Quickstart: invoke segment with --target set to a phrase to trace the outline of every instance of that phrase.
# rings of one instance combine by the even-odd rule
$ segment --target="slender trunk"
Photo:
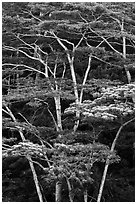
[[[36,172],[34,167],[33,162],[30,156],[29,155],[25,157],[28,159],[29,163],[33,176],[33,178],[36,188],[39,199],[40,202],[44,202],[42,196],[42,194],[40,188],[39,183]]]
[[[73,191],[72,193],[72,188],[69,180],[66,176],[67,186],[68,184],[69,197],[70,202],[73,202],[74,196]]]
[[[56,183],[55,196],[55,202],[61,202],[61,196],[62,182],[61,181],[57,181]]]
[[[68,54],[67,52],[67,57],[69,62],[71,73],[72,78],[73,82],[74,93],[75,97],[76,104],[80,103],[79,102],[79,99],[77,87],[76,74],[75,76],[74,63],[73,65],[74,61],[74,57],[73,55],[71,59],[69,52]]]
[[[90,70],[91,65],[90,67],[91,63],[92,56],[90,54],[88,62],[88,67],[87,67],[83,81],[82,86],[84,86],[87,80],[88,74]],[[82,101],[84,88],[82,87],[80,95],[80,100],[79,100],[81,104]]]
[[[101,182],[98,196],[97,201],[98,202],[102,201],[101,200],[102,195],[103,191],[106,178],[109,165],[110,158],[109,155],[106,161],[104,170]],[[111,147],[111,152],[113,152],[117,141],[122,129],[124,128],[122,127],[124,127],[128,124],[134,120],[135,119],[132,119],[128,121],[122,125],[121,126],[118,131],[114,140]]]
[[[55,85],[55,89],[57,96],[54,96],[55,105],[56,109],[57,124],[57,126],[56,130],[58,131],[62,131],[62,127],[61,112],[61,99],[59,93],[59,91],[62,89],[60,89],[56,79],[57,62],[58,58],[59,57],[57,57],[55,62],[54,71],[54,75]]]
[[[80,104],[79,103],[79,100],[77,87],[76,74],[75,76],[74,63],[73,65],[74,61],[74,54],[75,48],[74,50],[74,45],[73,43],[69,43],[73,45],[73,50],[72,57],[70,56],[68,48],[64,45],[59,37],[52,31],[49,32],[56,38],[58,42],[66,52],[68,61],[70,66],[71,74],[73,82],[73,84],[75,99],[76,105]],[[74,128],[73,127],[74,132],[76,131],[79,123],[78,121],[79,119],[80,113],[77,109],[76,113],[76,117],[77,119],[75,123]]]
[[[48,57],[46,57],[45,68],[45,74],[47,78],[48,76]]]
[[[126,37],[124,35],[124,19],[122,19],[121,31],[123,34],[123,58],[126,59]],[[127,80],[129,84],[131,81],[131,75],[128,69],[125,67],[125,71],[127,76]]]
[[[74,61],[74,57],[73,55],[71,59],[69,53],[67,53],[67,55],[70,67],[72,79],[73,81],[73,85],[75,98],[76,106],[79,104],[79,99],[77,87],[76,74],[75,76],[74,63],[73,65]],[[76,110],[76,120],[73,128],[74,132],[77,130],[79,123],[80,111],[78,110]]]
[[[62,131],[62,126],[61,113],[61,107],[60,96],[58,96],[54,97],[54,98],[56,110],[57,122],[57,131]]]
[[[33,176],[33,178],[37,192],[39,199],[40,202],[43,202],[42,194],[40,188],[36,172],[34,166],[33,162],[30,155],[27,155],[26,158],[28,159],[29,163]],[[6,106],[6,108],[9,114],[15,123],[17,123],[16,119],[9,108]],[[21,141],[26,141],[26,140],[22,131],[20,127],[17,127],[19,131],[21,139],[23,140]]]
[[[87,187],[84,191],[84,202],[88,202],[88,198]]]
[[[89,57],[88,66],[86,70],[82,85],[83,86],[85,85],[88,75],[89,71],[90,71],[90,67],[91,61],[92,56],[90,55]],[[82,102],[84,87],[83,87],[82,87],[80,95],[79,102],[80,104]],[[76,131],[79,125],[79,121],[80,123],[79,119],[77,120],[76,120],[74,128],[74,133]],[[79,118],[80,117],[80,113],[78,110],[76,113],[76,118]]]

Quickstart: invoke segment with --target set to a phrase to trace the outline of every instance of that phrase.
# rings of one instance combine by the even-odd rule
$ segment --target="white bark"
[[[61,107],[60,96],[58,96],[54,97],[54,98],[56,110],[57,122],[57,131],[62,131],[62,126],[61,113]]]
[[[72,43],[73,47],[73,50],[72,57],[70,56],[68,48],[62,43],[61,39],[57,36],[55,36],[57,35],[53,32],[50,33],[55,37],[58,42],[66,52],[68,61],[70,66],[71,73],[73,84],[75,99],[76,105],[80,104],[79,103],[79,99],[77,87],[76,74],[75,76],[74,63],[73,65],[74,61],[74,51],[75,49],[73,44]],[[74,128],[73,127],[74,132],[76,131],[79,123],[79,121],[77,121],[79,120],[80,113],[77,109],[76,114],[76,118],[78,118],[75,123]],[[68,43],[70,43],[69,41]]]
[[[55,198],[55,202],[61,202],[61,192],[62,182],[58,181],[56,183]]]
[[[121,31],[123,34],[123,58],[126,59],[126,37],[124,35],[124,19],[122,19]],[[128,69],[125,67],[125,71],[127,76],[128,83],[132,82],[131,81],[131,75]]]
[[[88,202],[88,198],[87,187],[84,191],[84,202]]]
[[[74,198],[71,185],[69,180],[66,176],[67,185],[68,185],[69,196],[70,202],[73,202],[73,198]]]
[[[73,88],[74,88],[75,102],[77,107],[79,104],[79,99],[77,87],[76,74],[75,76],[74,63],[73,65],[74,61],[74,57],[73,55],[71,59],[69,53],[67,53],[67,57],[69,62],[71,73],[72,78],[73,82]],[[76,120],[73,128],[74,132],[77,130],[79,123],[80,111],[76,109]]]
[[[87,80],[88,74],[90,70],[91,66],[90,67],[91,63],[92,55],[90,55],[89,58],[88,63],[88,67],[87,67],[83,81],[82,86],[84,86]],[[83,95],[84,88],[82,87],[80,95],[80,100],[79,100],[81,104]]]
[[[98,196],[97,201],[98,202],[102,201],[101,200],[102,195],[103,191],[106,178],[109,165],[109,162],[110,158],[108,155],[108,158],[106,160],[105,166],[101,182]],[[134,120],[135,119],[132,119],[128,121],[122,125],[120,127],[112,144],[111,148],[111,152],[113,152],[117,141],[122,129],[124,128],[122,127],[124,127]]]
[[[34,166],[34,164],[33,163],[30,155],[27,155],[26,158],[28,159],[29,163],[33,176],[33,178],[37,192],[39,199],[40,202],[43,202],[42,194],[40,188],[36,172]],[[16,119],[10,109],[6,106],[5,106],[7,110],[7,112],[11,117],[14,122],[17,123]],[[22,140],[22,141],[26,141],[26,140],[22,131],[20,127],[17,126],[18,130],[19,130],[20,136]]]

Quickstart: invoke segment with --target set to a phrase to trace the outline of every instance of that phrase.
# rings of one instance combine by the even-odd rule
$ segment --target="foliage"
[[[3,95],[3,201],[14,202],[20,201],[33,202],[58,201],[58,192],[62,192],[62,197],[60,201],[97,201],[101,178],[105,161],[110,164],[102,197],[102,201],[134,201],[134,190],[133,177],[125,176],[126,169],[129,173],[134,172],[134,163],[131,158],[124,157],[130,152],[133,157],[134,129],[134,123],[132,119],[134,117],[135,87],[134,79],[135,71],[135,6],[133,2],[48,2],[3,2],[3,30],[2,34],[3,40],[3,69],[2,73]],[[116,144],[116,150],[112,150],[111,146],[115,140],[120,127],[124,127]],[[127,122],[131,120],[127,127],[122,126]],[[131,193],[130,199],[124,196]],[[57,186],[59,181],[62,186]]]

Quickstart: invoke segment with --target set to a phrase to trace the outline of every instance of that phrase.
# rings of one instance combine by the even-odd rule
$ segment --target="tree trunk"
[[[40,188],[39,183],[36,172],[34,167],[33,162],[30,156],[29,155],[25,157],[28,159],[29,163],[33,176],[33,178],[36,188],[39,199],[40,202],[44,202],[42,196],[42,194]]]
[[[73,202],[74,196],[73,191],[72,193],[72,188],[69,180],[66,176],[67,186],[68,184],[69,197],[70,202]]]
[[[58,96],[54,97],[54,98],[56,110],[57,122],[57,131],[62,131],[62,126],[61,113],[61,107],[60,96]]]
[[[32,172],[33,178],[37,192],[39,199],[40,202],[43,202],[42,194],[40,188],[36,172],[34,166],[33,162],[30,155],[27,155],[26,158],[27,158]],[[9,114],[15,123],[17,123],[16,119],[9,108],[6,106],[6,108]],[[20,136],[22,140],[22,141],[26,141],[26,140],[22,131],[20,127],[17,127],[19,131]]]
[[[123,58],[126,59],[126,37],[124,35],[124,19],[122,19],[121,31],[123,34]],[[129,84],[131,81],[131,75],[128,69],[125,67],[125,71],[127,76],[127,80]]]
[[[109,165],[110,156],[109,158],[109,155],[106,161],[104,170],[102,178],[100,187],[98,196],[97,201],[98,202],[102,201],[101,200],[102,195],[103,191],[106,178]],[[132,119],[128,121],[122,125],[120,127],[112,144],[111,148],[111,152],[113,152],[118,138],[121,132],[121,131],[123,128],[125,126],[134,120],[135,119]]]
[[[84,191],[84,202],[89,202],[87,201],[88,199],[87,187]]]
[[[73,81],[73,85],[75,98],[76,106],[79,104],[79,98],[78,94],[77,85],[76,77],[73,63],[74,61],[74,57],[73,55],[71,59],[70,56],[67,52],[67,55],[70,67],[72,79]],[[80,111],[78,110],[76,110],[76,120],[73,128],[74,132],[77,130],[79,123]]]
[[[55,197],[55,202],[61,202],[61,191],[62,187],[61,189],[62,185],[62,182],[61,181],[57,181],[56,184]]]
[[[77,86],[76,77],[74,67],[74,63],[73,65],[74,61],[74,53],[75,49],[74,48],[74,44],[73,46],[73,50],[72,57],[70,56],[68,48],[64,45],[58,36],[52,31],[49,32],[56,38],[58,42],[66,52],[68,61],[69,63],[70,68],[71,72],[72,79],[73,83],[74,92],[76,105],[77,105],[79,104],[79,100]],[[80,112],[77,110],[76,113],[76,117],[77,119],[75,123],[74,128],[73,127],[74,132],[76,131],[78,127],[79,121]]]
[[[90,55],[89,58],[88,63],[88,67],[87,67],[83,81],[82,86],[84,86],[87,80],[88,74],[90,70],[91,65],[90,67],[91,63],[92,55]],[[84,88],[82,87],[80,95],[80,100],[79,100],[81,104],[82,101]]]

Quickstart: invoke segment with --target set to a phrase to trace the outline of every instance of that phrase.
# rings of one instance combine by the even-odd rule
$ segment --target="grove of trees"
[[[135,181],[134,174],[134,159],[135,109],[134,105],[135,101],[135,3],[130,2],[10,2],[2,2],[2,115],[2,143],[3,163],[2,167],[3,202],[127,202],[134,202],[135,196],[134,185]]]

